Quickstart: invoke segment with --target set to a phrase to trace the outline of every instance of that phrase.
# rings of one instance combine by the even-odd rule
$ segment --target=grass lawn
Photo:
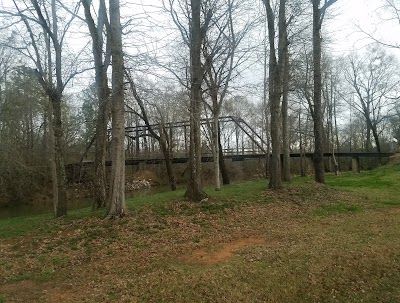
[[[31,216],[0,220],[0,303],[19,302],[286,302],[400,302],[400,164],[393,164],[360,174],[344,173],[338,176],[327,175],[327,186],[315,184],[310,178],[296,178],[281,191],[266,190],[266,180],[229,185],[218,192],[208,189],[212,197],[201,205],[182,200],[183,191],[160,193],[128,200],[131,215],[118,221],[104,221],[101,212],[92,212],[88,209],[73,211],[67,218],[55,220],[51,215]]]

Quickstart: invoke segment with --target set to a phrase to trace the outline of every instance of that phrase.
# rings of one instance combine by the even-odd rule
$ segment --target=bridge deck
[[[343,157],[360,158],[364,157],[373,158],[384,158],[389,157],[394,155],[394,153],[381,153],[373,152],[369,153],[357,152],[339,152],[334,154],[336,158],[337,157]],[[247,159],[262,159],[266,157],[266,155],[262,153],[255,154],[232,154],[224,155],[224,159],[229,159],[233,161],[243,161]],[[126,165],[139,165],[140,163],[153,164],[162,164],[164,160],[163,156],[158,158],[152,158],[130,159],[126,159],[125,162]],[[172,159],[172,163],[187,163],[189,157],[176,157]],[[202,156],[202,162],[213,162],[213,158],[211,154],[206,156]],[[298,153],[291,153],[290,156],[292,158],[300,158],[302,154]],[[302,155],[308,158],[312,158],[314,154],[312,153],[306,153]],[[81,165],[89,165],[93,164],[93,161],[84,161]],[[331,157],[333,153],[324,153],[324,157]],[[106,161],[106,165],[109,166],[111,165],[111,161]],[[74,165],[73,163],[68,165]]]

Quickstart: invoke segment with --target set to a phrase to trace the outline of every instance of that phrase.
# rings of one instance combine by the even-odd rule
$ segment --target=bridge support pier
[[[353,173],[360,173],[360,162],[359,157],[353,157],[352,160],[352,169]]]

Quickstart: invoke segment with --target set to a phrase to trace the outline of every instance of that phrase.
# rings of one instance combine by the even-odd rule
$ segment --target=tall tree
[[[107,71],[110,63],[110,48],[109,43],[105,50],[103,32],[105,26],[110,27],[108,22],[106,9],[105,0],[100,0],[97,16],[97,26],[95,22],[90,9],[90,2],[87,0],[81,0],[85,14],[85,18],[92,40],[92,52],[94,60],[95,76],[95,80],[98,102],[98,109],[96,122],[95,147],[95,155],[94,168],[95,172],[93,194],[94,192],[94,201],[93,208],[103,208],[106,204],[106,174],[105,161],[106,153],[107,131],[107,126],[109,110],[109,91]],[[105,52],[105,56],[102,55]]]
[[[190,134],[189,157],[189,178],[187,188],[185,195],[188,199],[195,201],[199,201],[205,198],[208,195],[202,190],[201,173],[201,139],[200,122],[202,95],[202,89],[201,89],[204,77],[204,71],[201,60],[201,55],[202,45],[212,14],[212,10],[208,11],[204,25],[201,24],[201,7],[202,1],[196,0],[190,0],[190,13],[191,17],[190,22],[190,42],[190,104],[189,108],[190,114]]]
[[[348,59],[349,66],[344,71],[346,80],[350,87],[351,91],[350,100],[347,98],[348,103],[358,112],[361,114],[364,119],[366,127],[366,148],[369,152],[372,148],[371,132],[375,145],[376,151],[381,153],[381,145],[380,138],[385,125],[395,113],[395,106],[398,104],[399,94],[398,88],[400,81],[398,74],[399,65],[395,57],[387,54],[383,48],[374,46],[376,47],[369,47],[364,55],[356,54],[350,55]]]
[[[253,21],[249,21],[241,25],[241,29],[234,21],[234,17],[240,14],[240,7],[243,3],[232,0],[228,0],[225,5],[221,5],[218,0],[214,5],[214,10],[213,17],[211,21],[212,25],[208,30],[205,39],[203,49],[205,76],[204,77],[208,95],[211,103],[205,102],[212,115],[211,136],[211,146],[212,148],[215,179],[215,189],[219,191],[221,186],[220,173],[226,170],[223,159],[220,159],[222,152],[220,148],[219,118],[221,113],[221,109],[233,77],[238,73],[238,68],[246,59],[245,52],[236,58],[236,52],[241,42],[253,25]],[[223,173],[223,180],[228,181]]]
[[[338,0],[324,0],[324,5],[320,7],[321,0],[311,0],[313,11],[313,79],[314,83],[313,100],[313,113],[315,149],[313,158],[315,174],[315,181],[319,183],[325,183],[323,153],[323,145],[324,130],[323,123],[322,100],[322,88],[321,65],[322,44],[321,29],[327,9]]]
[[[283,47],[281,56],[283,57],[282,68],[282,106],[281,110],[282,124],[282,179],[284,181],[290,181],[291,177],[290,172],[290,139],[288,118],[289,106],[289,93],[290,71],[289,52],[288,45],[289,47],[287,28],[288,24],[285,17],[279,19],[279,28],[282,32],[283,38],[282,36],[284,46]]]
[[[194,201],[200,201],[208,195],[203,191],[201,181],[201,135],[200,122],[202,99],[202,86],[204,79],[204,64],[202,64],[202,47],[213,13],[211,9],[207,9],[204,16],[202,16],[202,8],[205,2],[201,0],[168,0],[168,9],[163,0],[163,5],[169,12],[181,35],[183,41],[188,48],[189,52],[189,63],[188,72],[185,79],[178,76],[176,72],[167,67],[178,79],[183,86],[188,89],[190,98],[189,105],[190,136],[189,145],[189,156],[188,167],[189,177],[185,197]],[[180,7],[182,14],[186,20],[183,22],[174,8]],[[188,26],[184,25],[187,20]]]
[[[288,45],[287,34],[286,11],[286,0],[280,0],[279,5],[278,28],[278,47],[276,50],[275,41],[275,15],[270,0],[263,0],[266,9],[269,45],[269,80],[268,84],[271,119],[271,125],[270,129],[271,135],[271,144],[272,150],[269,168],[270,168],[270,181],[268,187],[274,189],[278,189],[282,187],[281,151],[282,138],[281,131],[281,100],[283,89],[283,83],[288,79],[284,79],[285,71],[286,54]]]
[[[48,2],[33,0],[29,2],[23,1],[19,2],[13,1],[16,12],[12,12],[2,11],[2,13],[14,17],[18,17],[25,27],[29,37],[27,42],[21,37],[25,45],[21,47],[20,45],[13,47],[17,50],[31,60],[35,66],[34,72],[43,90],[48,97],[50,102],[49,115],[50,132],[52,145],[51,149],[53,190],[53,194],[54,212],[56,217],[66,216],[67,212],[66,183],[64,161],[64,136],[62,118],[62,105],[64,89],[73,76],[77,73],[75,69],[70,73],[65,73],[63,62],[63,49],[66,35],[78,10],[79,4],[75,7],[73,15],[69,17],[61,16],[56,0],[52,0]],[[38,30],[42,34],[36,34]],[[12,26],[17,26],[13,22]]]
[[[111,159],[112,161],[110,183],[108,197],[108,205],[107,218],[121,217],[127,214],[127,209],[125,199],[125,143],[124,92],[124,68],[122,38],[122,28],[120,20],[120,4],[119,0],[109,0],[110,26],[110,35],[112,63],[112,97],[111,101],[112,115],[112,150]]]

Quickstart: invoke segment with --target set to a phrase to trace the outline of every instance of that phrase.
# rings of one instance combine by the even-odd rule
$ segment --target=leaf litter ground
[[[94,217],[75,220],[52,220],[49,226],[51,233],[31,233],[0,241],[0,302],[192,302],[399,302],[400,298],[400,207],[378,207],[360,194],[335,189],[310,183],[302,186],[292,186],[280,191],[261,190],[249,196],[214,198],[201,205],[184,201],[166,202],[161,213],[157,208],[147,207],[132,211],[130,216],[118,221],[107,221]]]

